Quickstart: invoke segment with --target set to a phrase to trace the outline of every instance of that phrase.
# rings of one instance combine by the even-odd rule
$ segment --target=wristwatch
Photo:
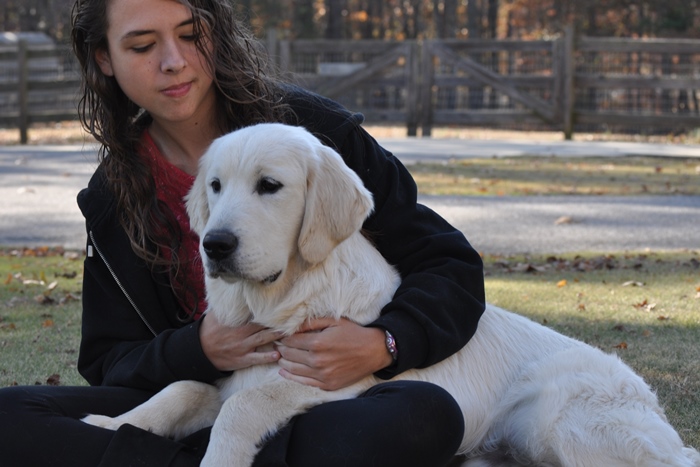
[[[388,351],[392,357],[395,362],[398,357],[398,351],[395,340],[392,334],[387,330],[385,330],[385,341],[386,347]]]

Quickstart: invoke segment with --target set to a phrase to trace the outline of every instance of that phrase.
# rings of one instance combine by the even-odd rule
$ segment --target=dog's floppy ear
[[[206,188],[207,190],[206,179],[206,170],[203,158],[199,165],[198,174],[191,189],[185,198],[187,211],[189,218],[191,229],[198,234],[201,234],[205,227],[209,217],[209,209]]]
[[[299,239],[299,249],[302,257],[308,262],[314,264],[323,261],[338,244],[360,229],[362,224],[373,208],[372,195],[364,186],[359,177],[348,167],[336,152],[318,142],[313,159],[309,164],[307,183],[307,193],[305,211]]]

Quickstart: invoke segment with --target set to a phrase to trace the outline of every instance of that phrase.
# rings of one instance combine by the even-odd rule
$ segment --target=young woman
[[[74,9],[72,44],[83,69],[84,89],[79,112],[86,129],[102,144],[99,169],[77,199],[86,220],[87,252],[84,269],[82,338],[78,366],[90,387],[19,387],[0,390],[0,455],[3,465],[40,466],[198,465],[207,444],[209,429],[177,442],[126,425],[115,432],[83,424],[79,419],[89,413],[116,416],[136,406],[173,381],[194,380],[211,383],[235,370],[262,363],[278,362],[282,377],[330,390],[343,387],[373,373],[385,380],[410,368],[429,366],[453,354],[472,337],[484,307],[481,260],[463,236],[435,213],[416,203],[416,187],[406,169],[361,128],[362,118],[331,101],[277,81],[266,75],[258,46],[234,19],[233,7],[225,0],[77,0]],[[197,237],[190,230],[182,199],[192,184],[199,159],[214,137],[247,125],[272,121],[304,126],[338,151],[374,195],[376,209],[364,225],[381,253],[401,272],[402,284],[377,321],[365,327],[346,321],[317,320],[306,331],[283,339],[273,352],[256,351],[259,346],[280,339],[272,332],[252,324],[237,328],[224,327],[210,315],[201,315],[206,307]],[[438,386],[415,382],[386,382],[352,400],[323,404],[298,417],[263,445],[255,466],[439,466],[449,462],[461,440],[464,422],[455,401]],[[386,347],[386,331],[395,339],[395,348]]]

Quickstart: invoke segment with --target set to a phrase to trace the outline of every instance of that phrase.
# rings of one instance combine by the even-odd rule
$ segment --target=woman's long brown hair
[[[75,0],[72,17],[72,43],[74,52],[79,62],[83,79],[78,109],[80,121],[86,130],[101,144],[98,156],[103,168],[108,188],[115,196],[120,223],[130,239],[132,249],[155,271],[169,271],[171,287],[177,295],[184,294],[188,287],[177,287],[174,281],[180,268],[187,267],[192,259],[179,257],[182,234],[180,227],[167,207],[157,201],[152,175],[148,166],[137,154],[137,146],[143,131],[151,122],[150,117],[124,94],[114,78],[103,74],[96,61],[96,51],[107,50],[107,7],[109,0]],[[233,5],[227,0],[176,0],[191,10],[193,17],[197,48],[213,70],[217,96],[217,120],[221,126],[218,130],[222,134],[244,126],[263,122],[284,121],[289,112],[286,106],[282,104],[280,87],[267,68],[264,50],[250,32],[237,21]],[[211,42],[211,54],[205,46],[205,41]],[[179,297],[182,302],[193,302],[185,297]],[[171,255],[164,254],[167,249]],[[191,316],[195,310],[189,310]]]

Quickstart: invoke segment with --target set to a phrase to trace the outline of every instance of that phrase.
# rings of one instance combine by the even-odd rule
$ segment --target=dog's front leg
[[[339,391],[331,392],[285,380],[281,380],[277,382],[238,392],[225,401],[213,427],[210,441],[201,467],[250,467],[264,440],[282,427],[294,416],[302,413],[314,406],[326,402],[354,397],[369,386],[358,385]]]
[[[221,401],[218,388],[208,384],[192,381],[180,381],[171,384],[144,403],[121,415],[113,418],[101,415],[89,415],[81,420],[89,424],[115,430],[126,423],[159,435],[180,439],[201,429],[212,425],[221,407]]]

